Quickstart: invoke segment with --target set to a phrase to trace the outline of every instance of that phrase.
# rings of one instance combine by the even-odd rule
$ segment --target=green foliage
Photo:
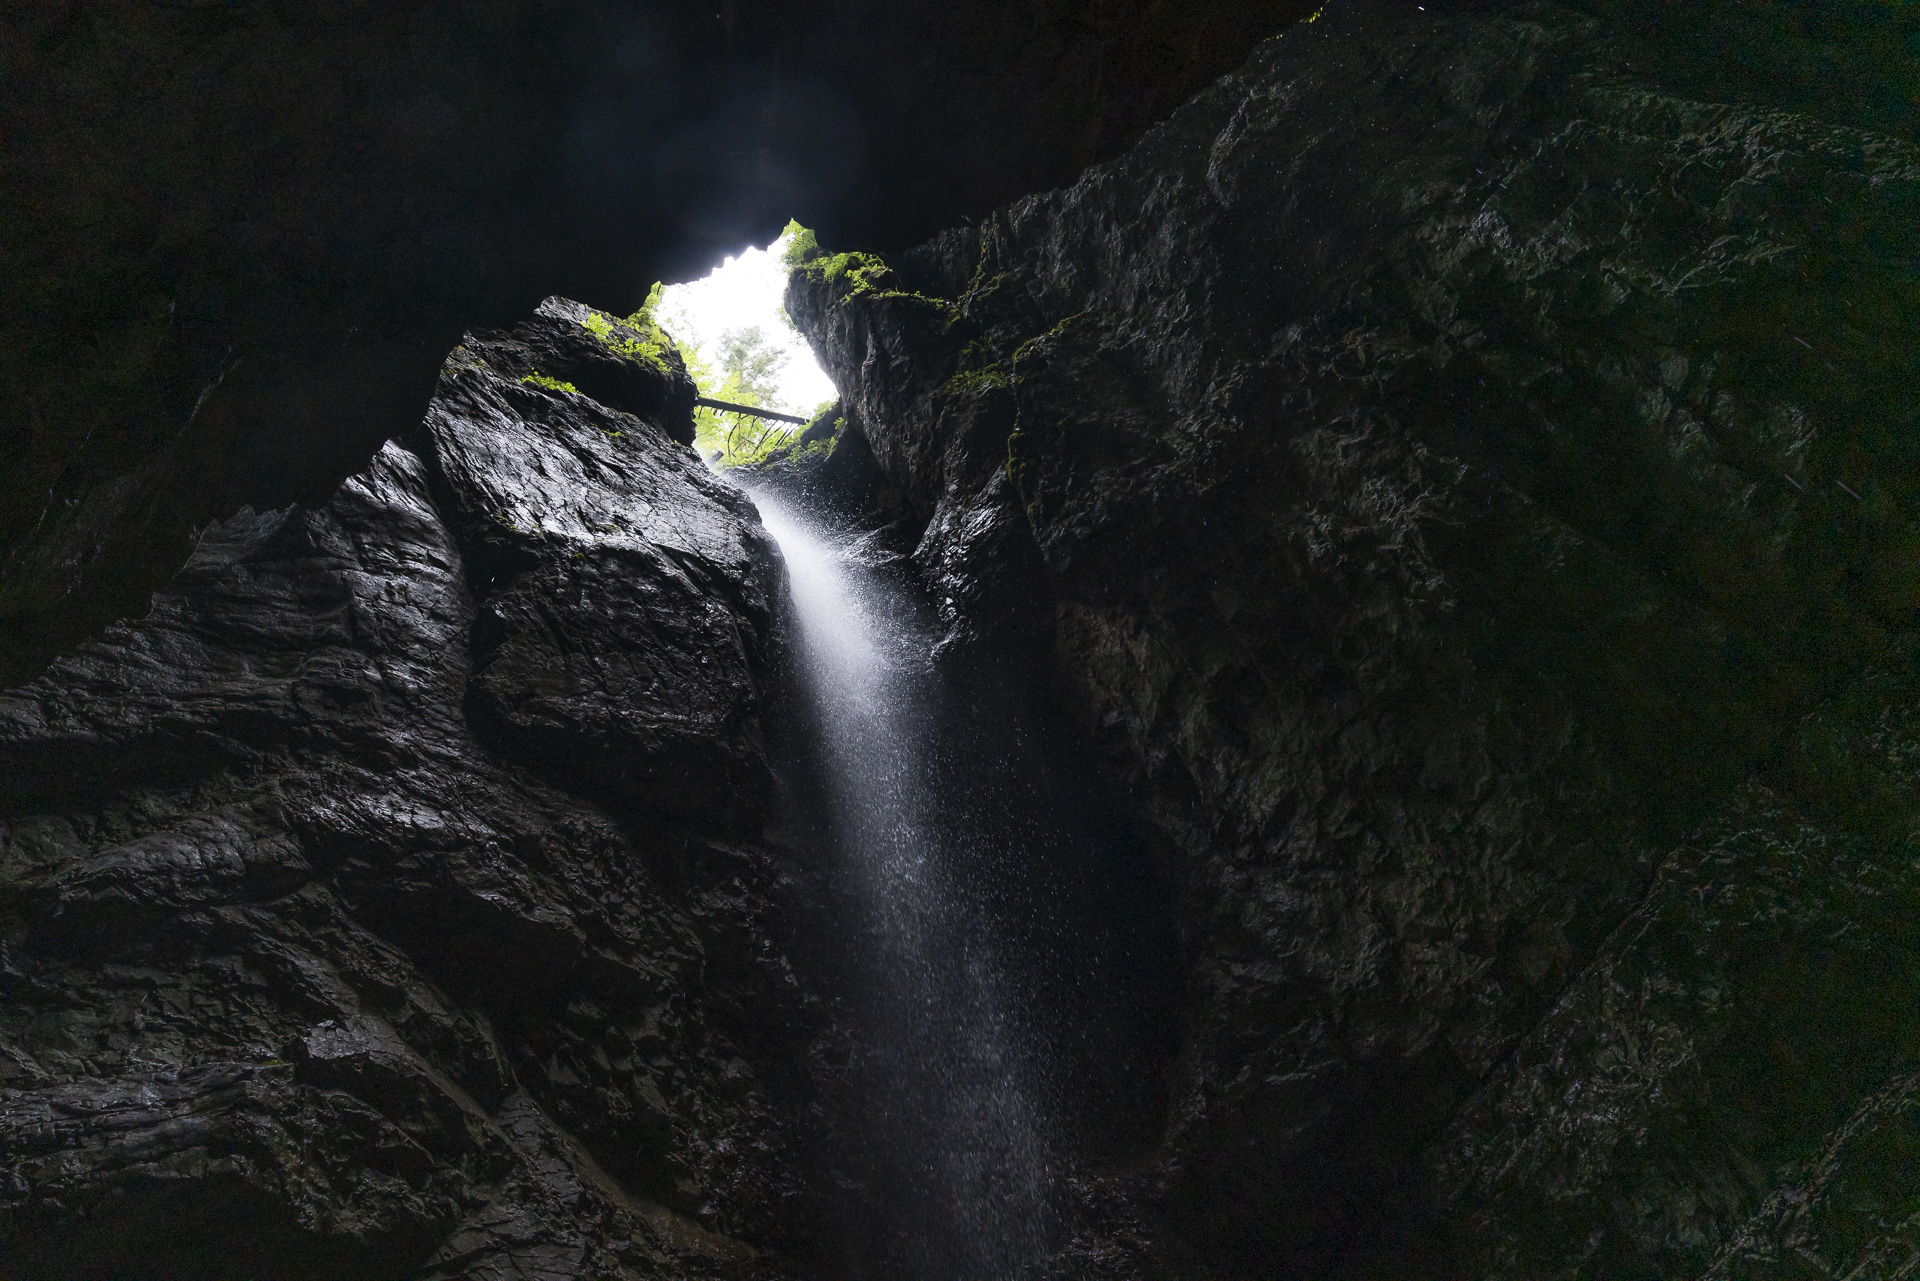
[[[520,379],[521,383],[542,388],[546,390],[579,394],[576,385],[541,374],[536,371]]]
[[[724,467],[733,467],[764,461],[788,444],[796,430],[792,424],[722,411],[705,411],[712,413],[717,424],[723,419],[728,425],[711,429],[704,436],[697,430],[696,445],[706,457]]]
[[[781,234],[785,242],[780,254],[781,265],[790,273],[803,264],[819,256],[821,252],[814,232],[791,219]]]
[[[802,466],[822,462],[832,456],[837,443],[837,437],[825,437],[801,445],[787,453],[784,457],[785,462]]]
[[[776,443],[762,451],[753,461],[757,463],[774,463],[786,466],[806,466],[823,462],[832,456],[845,433],[846,419],[839,411],[839,400],[822,402],[805,426],[786,434]]]
[[[996,366],[983,369],[962,370],[955,373],[947,382],[944,389],[950,393],[959,394],[975,393],[997,388],[1003,388],[1009,385],[1007,375]]]
[[[777,376],[787,354],[769,341],[758,326],[726,331],[720,340],[718,385],[707,391],[713,372],[703,364],[696,378],[706,396],[739,404],[769,408],[776,407]],[[788,423],[701,406],[695,409],[695,443],[704,456],[717,457],[722,466],[734,466],[761,460],[785,444],[795,429]]]
[[[961,350],[957,370],[944,385],[943,390],[951,394],[969,394],[1010,386],[1007,368],[995,361],[993,348],[986,339],[980,338],[968,343]]]
[[[658,329],[659,325],[657,314],[664,295],[664,286],[662,282],[656,281],[652,286],[647,297],[639,309],[625,319],[624,323],[631,328],[644,332]]]
[[[818,254],[800,263],[798,270],[829,285],[844,285],[849,294],[885,291],[892,282],[892,269],[879,256],[859,251],[849,251],[832,255]]]
[[[927,306],[939,313],[941,328],[950,327],[960,316],[959,310],[947,300],[899,288],[896,273],[879,255],[855,250],[831,255],[822,253],[800,263],[792,272],[815,283],[833,287],[842,302],[857,297],[865,297],[875,300],[891,299],[909,301]]]
[[[711,367],[704,359],[697,344],[690,342],[680,344],[681,355],[686,368],[701,395],[707,394],[705,389],[716,384]],[[696,422],[699,414],[706,411],[696,408]]]
[[[1025,340],[1015,349],[1010,362],[1015,367],[1032,349],[1041,344],[1055,339],[1064,333],[1068,326],[1085,316],[1087,312],[1083,310],[1064,317],[1045,333]]]
[[[583,324],[584,328],[608,348],[624,356],[642,361],[664,371],[667,367],[666,356],[669,340],[653,322],[647,307],[643,306],[634,316],[617,322],[598,312],[590,312]],[[657,298],[650,297],[648,306],[657,304]]]
[[[783,244],[780,251],[779,260],[790,276],[793,272],[822,254],[813,230],[804,227],[795,220],[790,220],[782,234]],[[798,333],[798,328],[783,305],[779,309],[779,316],[783,324]]]
[[[591,310],[581,325],[604,345],[620,355],[646,363],[664,372],[668,367],[666,357],[672,340],[660,327],[656,315],[662,300],[664,286],[656,281],[643,304],[631,315],[617,320],[601,312]]]
[[[721,398],[752,405],[771,407],[774,403],[778,375],[787,358],[786,353],[771,343],[759,326],[750,327],[723,332],[720,342],[720,366],[723,377]]]

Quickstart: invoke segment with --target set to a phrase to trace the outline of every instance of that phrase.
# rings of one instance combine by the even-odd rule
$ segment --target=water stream
[[[1012,1278],[1046,1257],[1057,1230],[1051,1204],[1058,1163],[1057,1109],[1048,1105],[1048,1032],[1033,1023],[1037,1007],[1028,977],[1007,965],[1010,937],[989,881],[1005,871],[1007,849],[990,816],[978,813],[977,770],[957,766],[928,655],[932,637],[920,604],[901,578],[871,564],[859,540],[839,540],[774,497],[755,494],[763,520],[784,554],[790,579],[800,683],[817,725],[811,775],[846,933],[838,942],[857,1014],[864,1027],[864,1123],[883,1193],[865,1249],[880,1257],[847,1260],[855,1274],[967,1281]]]

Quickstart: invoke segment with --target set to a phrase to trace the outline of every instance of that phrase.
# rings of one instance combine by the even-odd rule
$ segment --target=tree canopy
[[[777,409],[778,375],[789,356],[771,341],[758,325],[724,331],[719,341],[718,370],[708,369],[696,354],[688,365],[704,395],[744,405]],[[701,406],[695,410],[696,447],[709,458],[718,450],[721,463],[732,465],[755,460],[783,442],[792,429],[781,422]]]

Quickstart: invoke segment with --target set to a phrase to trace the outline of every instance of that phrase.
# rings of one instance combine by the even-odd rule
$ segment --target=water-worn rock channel
[[[927,669],[930,640],[902,590],[856,564],[773,498],[762,496],[760,510],[787,563],[794,606],[800,684],[819,726],[819,807],[824,849],[849,907],[840,940],[865,1028],[872,1147],[883,1156],[894,1204],[879,1246],[898,1265],[918,1257],[932,1274],[978,1277],[1014,1275],[1023,1260],[1046,1253],[1054,1139],[1041,1099],[1040,1038],[1019,1004],[1003,940],[978,886],[999,867],[956,819],[956,798],[943,794],[936,709]]]
[[[1061,1245],[1068,1179],[1096,1134],[1110,1147],[1147,1102],[1153,983],[1172,971],[1166,920],[1139,845],[1099,812],[1066,766],[1074,750],[992,686],[991,671],[955,683],[935,665],[939,629],[902,556],[888,551],[887,530],[836,529],[834,518],[762,489],[753,497],[789,571],[799,718],[788,800],[818,859],[832,936],[818,940],[823,975],[854,1021],[858,1104],[838,1119],[850,1140],[841,1181],[864,1189],[840,1209],[847,1225],[842,1265],[848,1276],[1012,1277],[1030,1272]]]
[[[1600,8],[1528,2],[1415,10],[1344,0],[1264,46],[1110,163],[899,253],[822,252],[793,273],[786,305],[842,394],[787,458],[721,477],[691,451],[694,387],[676,354],[610,315],[555,297],[510,332],[472,332],[447,358],[430,405],[327,500],[212,523],[153,602],[0,695],[0,1274],[13,1278],[1122,1278],[1734,1279],[1905,1276],[1920,1267],[1920,530],[1913,307],[1920,294],[1920,148],[1822,102],[1722,101],[1695,45],[1642,46]]]

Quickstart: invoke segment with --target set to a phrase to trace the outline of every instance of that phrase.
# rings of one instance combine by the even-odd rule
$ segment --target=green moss
[[[949,394],[971,394],[1011,385],[1011,365],[998,359],[994,344],[984,335],[966,343],[959,352],[956,371],[943,385],[942,390]]]
[[[541,374],[537,371],[519,379],[522,384],[530,385],[553,391],[579,394],[576,385]]]
[[[804,227],[795,220],[790,220],[781,235],[787,241],[781,252],[781,263],[790,273],[803,264],[820,256],[821,252],[814,231]]]
[[[823,462],[832,456],[836,443],[836,438],[825,438],[807,443],[785,455],[786,460],[792,463],[802,465]]]
[[[581,325],[606,347],[623,356],[641,361],[665,372],[668,367],[666,357],[671,341],[660,329],[654,319],[654,311],[659,304],[664,288],[657,281],[643,306],[626,319],[617,321],[603,313],[591,310]]]
[[[639,309],[625,319],[625,325],[643,332],[658,329],[656,315],[664,295],[664,286],[662,282],[656,281],[652,286],[647,297]]]
[[[838,434],[800,442],[796,434],[782,438],[750,455],[728,455],[721,460],[724,467],[745,463],[778,463],[791,466],[804,466],[822,463],[834,454],[839,438]]]
[[[1070,324],[1087,314],[1085,310],[1066,316],[1046,332],[1024,341],[1013,353],[1010,364],[1015,365],[1037,345],[1060,336]]]
[[[960,309],[970,314],[976,314],[981,306],[991,300],[996,293],[1006,288],[1021,288],[1021,282],[1015,273],[1007,271],[989,274],[988,267],[994,255],[993,250],[999,239],[997,229],[990,224],[983,230],[973,275],[957,301]]]
[[[859,296],[875,300],[899,300],[916,302],[938,310],[949,325],[959,316],[957,310],[946,300],[895,287],[897,278],[892,268],[879,256],[861,251],[850,251],[837,254],[821,254],[798,264],[792,271],[816,283],[831,287],[840,295],[839,302]]]
[[[1009,381],[1004,371],[995,365],[980,369],[962,369],[948,379],[943,389],[952,394],[976,393],[1009,386]]]
[[[828,285],[844,285],[850,294],[881,291],[891,282],[893,270],[878,256],[858,251],[850,251],[831,255],[819,254],[800,263],[795,270]]]

